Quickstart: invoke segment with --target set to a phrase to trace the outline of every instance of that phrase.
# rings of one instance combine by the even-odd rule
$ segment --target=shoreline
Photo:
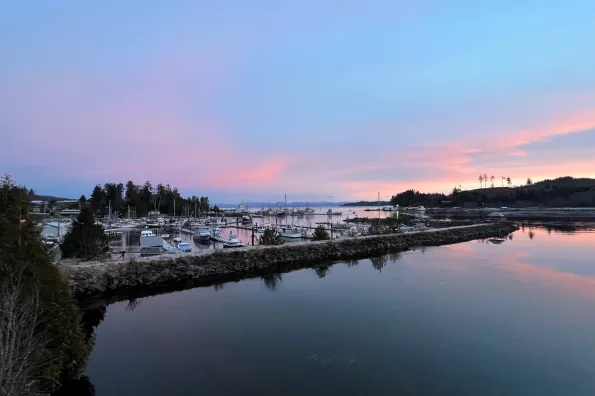
[[[525,208],[488,208],[476,208],[472,209],[466,208],[434,208],[426,209],[426,214],[435,217],[445,217],[455,219],[472,219],[487,218],[492,213],[501,213],[506,220],[513,221],[529,220],[542,221],[595,221],[595,208],[590,207],[564,208],[529,207]]]
[[[126,261],[97,262],[99,261],[60,264],[61,271],[67,280],[73,295],[79,299],[85,299],[112,295],[124,290],[147,289],[166,290],[170,284],[173,289],[183,283],[215,283],[223,281],[319,266],[327,262],[370,257],[396,252],[404,251],[417,246],[439,246],[498,236],[503,236],[520,229],[512,223],[499,222],[405,233],[359,237],[345,239],[280,245],[276,246],[258,246],[171,256],[158,256]]]

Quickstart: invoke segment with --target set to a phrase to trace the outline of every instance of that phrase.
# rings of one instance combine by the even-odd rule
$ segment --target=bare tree
[[[494,188],[494,183],[495,177],[493,174],[490,178],[491,182],[491,187]]]
[[[478,179],[480,183],[480,188],[483,187],[483,179],[484,181],[483,175],[480,174]]]
[[[483,177],[484,183],[484,187],[487,188],[488,175],[486,174],[484,174]]]
[[[26,291],[21,273],[10,273],[0,281],[0,394],[4,396],[39,395],[39,381],[37,376],[42,368],[50,363],[48,356],[44,352],[50,340],[46,333],[40,330],[43,320],[43,312],[40,304],[38,288],[34,288],[32,293],[29,286]]]

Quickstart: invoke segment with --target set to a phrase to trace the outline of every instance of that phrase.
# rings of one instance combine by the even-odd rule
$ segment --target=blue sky
[[[86,2],[57,0],[52,2],[8,1],[0,17],[0,126],[5,142],[0,148],[0,170],[41,192],[75,196],[89,192],[94,184],[110,181],[161,182],[178,186],[184,194],[207,194],[217,200],[278,199],[285,193],[297,200],[333,196],[338,200],[374,198],[379,190],[384,197],[412,187],[426,191],[449,191],[455,185],[474,188],[480,173],[511,177],[516,181],[570,175],[595,177],[595,54],[591,43],[595,33],[595,3],[587,1],[418,1],[251,1],[196,2],[120,1]]]

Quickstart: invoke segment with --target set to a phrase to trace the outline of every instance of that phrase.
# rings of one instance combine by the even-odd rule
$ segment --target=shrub
[[[109,247],[108,243],[108,239],[105,234],[103,226],[96,224],[94,218],[92,211],[85,207],[73,223],[71,230],[67,233],[61,246],[62,252],[64,258],[71,258],[92,259],[106,256]]]
[[[313,233],[313,240],[316,241],[322,240],[326,240],[330,239],[330,235],[322,225],[318,225],[315,229]]]
[[[283,243],[283,237],[276,231],[272,229],[267,228],[259,239],[259,244],[262,245],[278,245]]]

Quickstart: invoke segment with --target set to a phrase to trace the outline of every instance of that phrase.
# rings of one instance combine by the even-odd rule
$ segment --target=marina
[[[366,222],[372,219],[365,217],[366,208],[319,207],[315,208],[307,207],[294,211],[276,210],[252,211],[244,205],[239,206],[225,216],[213,214],[201,217],[171,217],[162,215],[145,218],[129,218],[113,220],[109,218],[97,220],[98,224],[102,224],[110,241],[110,251],[113,259],[153,256],[163,254],[179,254],[229,248],[229,232],[231,231],[240,243],[235,246],[257,246],[265,228],[270,228],[278,231],[286,242],[306,241],[312,238],[312,233],[318,225],[323,225],[332,238],[350,237],[367,233],[353,229],[345,220]],[[47,219],[42,237],[50,243],[59,242],[68,231],[72,222],[70,217]],[[372,218],[399,217],[398,212],[378,212]],[[291,213],[282,216],[278,213]]]

